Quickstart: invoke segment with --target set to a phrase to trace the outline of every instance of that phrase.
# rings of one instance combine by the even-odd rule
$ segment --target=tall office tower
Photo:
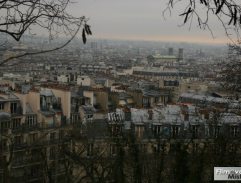
[[[173,48],[169,48],[168,50],[168,54],[169,56],[173,56],[174,54]]]

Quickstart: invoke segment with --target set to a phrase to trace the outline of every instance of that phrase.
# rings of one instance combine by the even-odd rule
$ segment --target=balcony
[[[63,128],[68,126],[68,125],[63,123],[63,124],[60,125],[56,124],[47,125],[47,126],[40,123],[38,123],[33,126],[22,125],[17,128],[13,129],[2,129],[1,133],[12,133],[10,132],[15,133],[27,133],[35,131],[41,131],[51,129],[58,129]]]

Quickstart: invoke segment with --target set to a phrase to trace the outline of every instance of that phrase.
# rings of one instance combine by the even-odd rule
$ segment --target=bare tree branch
[[[90,27],[87,23],[88,19],[84,16],[80,17],[75,17],[67,12],[67,7],[71,4],[70,0],[18,0],[20,1],[12,0],[2,0],[0,3],[0,32],[4,33],[12,37],[16,41],[20,41],[23,35],[28,31],[30,34],[36,30],[43,32],[47,32],[50,40],[58,39],[60,36],[65,37],[69,37],[69,40],[62,45],[52,49],[35,52],[30,52],[23,54],[11,57],[4,60],[0,63],[1,66],[10,60],[16,58],[20,58],[24,56],[37,54],[49,52],[61,49],[71,42],[77,35],[82,27],[82,38],[84,43],[86,43],[86,35],[91,35],[92,33]]]
[[[170,14],[178,3],[186,6],[185,7],[180,15],[180,16],[184,18],[183,23],[187,25],[188,21],[192,25],[195,19],[196,20],[198,27],[203,30],[208,29],[211,33],[214,38],[214,35],[211,27],[212,25],[211,17],[217,17],[217,19],[221,24],[225,31],[225,33],[230,40],[234,43],[241,40],[240,34],[241,18],[241,6],[239,0],[199,0],[201,1],[191,0],[187,1],[183,0],[168,0],[167,6],[163,13],[164,18],[166,13]],[[235,40],[235,42],[233,36],[236,36]]]

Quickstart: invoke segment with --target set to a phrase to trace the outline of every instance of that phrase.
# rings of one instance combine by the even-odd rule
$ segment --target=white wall
[[[69,82],[69,77],[65,75],[61,75],[57,77],[57,80],[58,82],[67,83]]]
[[[91,77],[85,76],[78,76],[77,81],[77,85],[86,86],[91,86],[92,82],[93,81],[89,78]]]

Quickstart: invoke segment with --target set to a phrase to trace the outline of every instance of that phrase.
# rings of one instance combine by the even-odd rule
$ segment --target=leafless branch
[[[211,28],[212,24],[211,17],[217,17],[217,19],[221,24],[221,25],[224,29],[227,36],[233,43],[237,41],[240,41],[241,38],[239,33],[240,29],[241,21],[241,9],[240,2],[236,0],[199,0],[201,1],[191,0],[187,1],[181,0],[168,0],[167,6],[166,8],[163,12],[163,16],[165,16],[166,12],[171,13],[177,4],[181,4],[186,6],[185,7],[180,15],[180,16],[184,18],[183,23],[186,24],[189,22],[192,25],[195,19],[199,28],[204,30],[208,29],[211,33],[214,38],[214,35]],[[234,41],[232,33],[236,35],[235,41]]]
[[[35,30],[43,32],[47,32],[50,40],[56,39],[61,36],[65,37],[69,37],[68,41],[62,45],[52,49],[35,52],[30,52],[8,58],[2,61],[0,65],[2,65],[11,60],[15,58],[18,58],[29,55],[33,55],[58,50],[64,47],[72,41],[77,35],[82,27],[82,38],[84,43],[86,43],[86,35],[91,35],[92,33],[90,27],[87,23],[88,19],[84,16],[80,17],[75,17],[68,13],[67,8],[71,3],[70,0],[18,0],[20,1],[12,0],[2,0],[0,3],[0,32],[4,33],[12,37],[16,41],[20,41],[22,37],[27,31],[31,34]]]

